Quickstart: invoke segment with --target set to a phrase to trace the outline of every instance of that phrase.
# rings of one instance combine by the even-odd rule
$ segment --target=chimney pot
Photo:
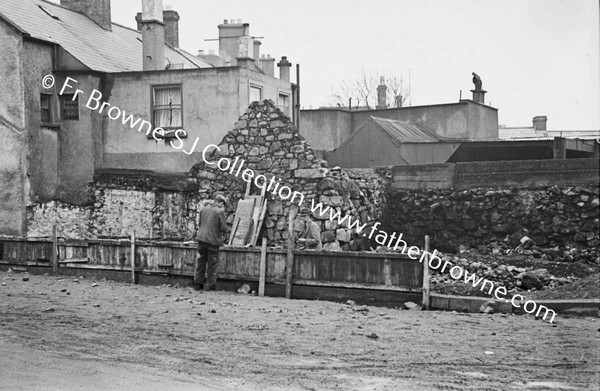
[[[199,48],[198,53],[197,55],[200,56],[204,55],[204,50],[200,49]]]
[[[224,19],[223,24],[228,24],[228,20],[226,19]]]
[[[377,104],[376,109],[385,109],[388,107],[387,102],[387,87],[385,84],[385,79],[384,77],[380,77],[380,84],[377,88]]]
[[[138,31],[142,31],[142,13],[140,12],[138,12],[135,17],[135,18],[137,25],[137,29]]]
[[[286,56],[282,56],[281,60],[277,65],[279,68],[280,75],[279,79],[288,82],[290,81],[290,69],[292,64],[288,61]]]

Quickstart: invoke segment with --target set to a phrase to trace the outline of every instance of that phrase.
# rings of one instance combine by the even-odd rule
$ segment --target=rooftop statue
[[[482,88],[482,81],[480,77],[474,72],[472,72],[473,77],[472,80],[475,86],[475,90],[481,90]]]

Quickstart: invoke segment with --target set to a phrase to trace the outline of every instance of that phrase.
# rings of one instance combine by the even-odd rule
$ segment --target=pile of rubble
[[[572,274],[564,276],[555,276],[548,270],[549,266],[545,267],[536,262],[513,262],[523,264],[523,266],[510,265],[506,257],[482,254],[475,252],[467,252],[457,255],[441,254],[442,260],[450,262],[461,267],[470,274],[476,274],[478,279],[482,277],[498,286],[504,286],[509,291],[524,291],[549,289],[578,280],[580,278]],[[432,285],[452,284],[456,281],[461,284],[468,285],[464,283],[464,277],[458,280],[453,280],[447,270],[443,273],[433,270],[431,279]],[[474,289],[481,290],[481,285]]]
[[[459,191],[436,189],[409,191],[400,191],[389,197],[386,227],[389,231],[404,232],[406,238],[413,242],[422,242],[424,235],[430,235],[434,248],[451,253],[459,251],[456,246],[460,244],[486,252],[506,255],[514,252],[517,247],[526,254],[546,260],[567,261],[585,260],[591,263],[598,263],[598,257],[600,220],[599,215],[600,189],[590,186],[560,187],[556,185],[548,188],[524,189],[515,188],[505,189],[476,188]],[[520,242],[525,236],[531,239],[525,243]]]

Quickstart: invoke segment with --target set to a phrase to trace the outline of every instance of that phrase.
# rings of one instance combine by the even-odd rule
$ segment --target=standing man
[[[296,242],[299,249],[313,250],[322,251],[322,244],[320,236],[321,232],[320,226],[311,219],[309,209],[303,206],[300,210],[294,227],[296,231]]]
[[[214,201],[207,203],[199,212],[199,229],[197,235],[199,257],[197,259],[194,272],[194,280],[192,287],[196,290],[201,290],[204,286],[206,290],[212,290],[216,289],[216,272],[218,267],[219,257],[219,250],[224,238],[224,234],[231,230],[226,224],[225,208],[228,203],[227,197],[218,194],[214,197]],[[206,274],[206,283],[205,280],[205,272]]]

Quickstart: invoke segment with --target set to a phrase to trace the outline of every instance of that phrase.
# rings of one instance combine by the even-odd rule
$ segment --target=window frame
[[[80,120],[79,101],[79,97],[75,94],[63,94],[59,96],[60,106],[60,112],[62,120]],[[75,105],[77,112],[76,117],[73,115],[67,116],[65,113],[66,110],[68,110],[68,105]],[[74,112],[74,107],[69,108]],[[75,97],[75,100],[72,98]]]
[[[40,95],[39,114],[40,112],[40,123],[46,125],[56,125],[54,122],[53,107],[54,103],[53,102],[53,98],[54,94],[49,93],[45,92],[41,92]],[[44,98],[48,98],[48,108],[43,107]],[[47,110],[47,120],[44,118],[43,114],[44,110]]]
[[[181,138],[187,138],[187,133],[184,129],[184,106],[183,83],[172,83],[170,84],[154,84],[150,86],[150,113],[153,130],[159,127],[164,130],[164,134],[159,136],[162,139],[170,139],[175,138],[176,131],[180,129],[182,130],[184,134],[179,136]],[[165,127],[160,126],[155,122],[155,110],[169,110],[164,108],[156,109],[155,98],[155,91],[163,89],[173,89],[175,88],[179,89],[181,103],[180,103],[179,107],[181,118],[181,126]],[[147,138],[154,138],[159,135],[153,136],[154,131],[149,133]]]
[[[260,84],[253,82],[249,82],[248,93],[248,104],[250,104],[255,101],[251,99],[252,90],[253,88],[258,90],[260,94],[260,98],[258,101],[259,103],[263,101],[265,99],[264,96],[264,86]]]
[[[283,90],[278,90],[277,101],[277,105],[280,109],[281,110],[285,112],[285,114],[289,116],[290,114],[291,107],[292,103],[291,96],[291,92]],[[286,106],[283,106],[279,104],[279,100],[281,96],[286,96],[288,100],[288,105]],[[287,109],[283,110],[284,107]]]

